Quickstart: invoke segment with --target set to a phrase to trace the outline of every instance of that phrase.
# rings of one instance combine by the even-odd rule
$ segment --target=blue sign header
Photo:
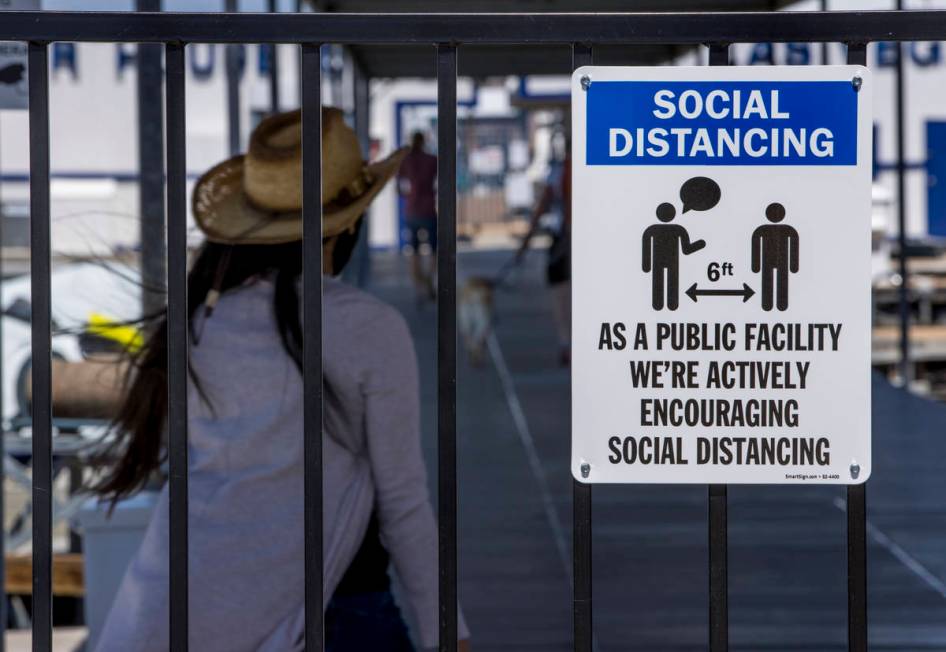
[[[857,164],[857,92],[849,81],[791,81],[785,82],[749,81],[675,82],[641,81],[594,81],[586,91],[586,161],[588,165],[753,165],[852,166]]]

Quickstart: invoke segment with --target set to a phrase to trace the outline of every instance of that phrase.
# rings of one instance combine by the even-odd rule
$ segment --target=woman
[[[190,648],[198,651],[301,650],[303,646],[303,521],[302,328],[300,323],[299,280],[301,269],[301,117],[298,111],[266,118],[252,134],[248,153],[215,166],[196,183],[193,200],[194,217],[207,239],[189,274],[190,380],[188,388]],[[323,488],[326,649],[331,652],[413,650],[403,619],[391,596],[387,567],[391,557],[415,616],[421,645],[426,648],[437,644],[436,532],[419,444],[417,368],[408,329],[395,310],[332,278],[346,263],[356,240],[364,210],[398,168],[403,151],[372,165],[363,164],[356,137],[337,109],[323,109],[323,220],[325,275],[323,283],[323,372],[325,391]],[[162,463],[166,405],[166,324],[162,322],[140,356],[116,423],[118,461],[96,488],[113,501],[138,490]],[[140,550],[130,564],[96,649],[102,652],[168,650],[168,496],[165,488]]]

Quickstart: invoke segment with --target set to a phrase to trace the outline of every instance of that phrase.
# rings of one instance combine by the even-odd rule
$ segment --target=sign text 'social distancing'
[[[854,165],[857,158],[856,123],[850,119],[856,114],[857,98],[849,81],[749,82],[600,82],[587,89],[587,163],[596,165]]]
[[[573,76],[573,474],[585,482],[700,483],[855,483],[870,475],[870,78],[867,69],[849,66],[803,68],[581,68]]]

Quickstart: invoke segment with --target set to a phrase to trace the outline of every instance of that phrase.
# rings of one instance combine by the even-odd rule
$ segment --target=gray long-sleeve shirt
[[[192,381],[188,387],[189,485],[190,648],[204,652],[271,651],[302,650],[304,582],[302,378],[281,344],[273,315],[273,283],[263,280],[224,294],[191,352],[191,363],[208,405]],[[434,647],[437,642],[437,537],[420,446],[418,376],[413,345],[405,323],[396,310],[337,280],[324,278],[323,368],[327,386],[324,422],[324,595],[327,602],[363,539],[372,510],[378,511],[382,542],[388,550],[416,620],[422,647]],[[147,652],[168,650],[168,499],[166,486],[140,549],[129,566],[100,638],[98,652]],[[461,636],[469,635],[461,618]]]

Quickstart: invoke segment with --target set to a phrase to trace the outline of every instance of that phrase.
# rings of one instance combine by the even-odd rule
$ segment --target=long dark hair
[[[143,348],[131,356],[122,404],[113,420],[109,445],[98,457],[97,465],[105,467],[105,473],[90,489],[113,503],[141,489],[163,462],[166,452],[166,443],[163,438],[168,406],[167,379],[167,315],[163,312],[155,318]],[[261,277],[272,278],[275,286],[273,305],[277,328],[283,347],[301,374],[302,366],[303,338],[297,282],[302,271],[302,242],[274,245],[226,245],[207,242],[200,250],[188,275],[188,309],[191,344],[199,346],[200,319],[195,318],[212,288],[224,292]],[[332,271],[338,273],[349,260],[361,227],[360,219],[354,230],[338,236],[332,252]],[[199,389],[199,380],[191,370],[191,377]]]

